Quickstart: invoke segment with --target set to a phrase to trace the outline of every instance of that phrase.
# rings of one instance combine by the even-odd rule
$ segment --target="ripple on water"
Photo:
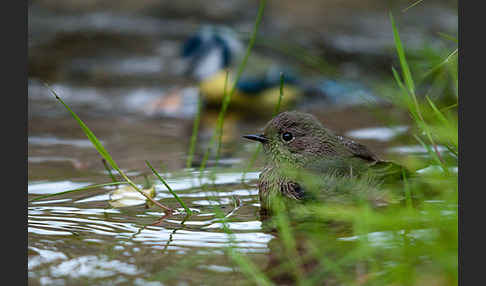
[[[244,222],[229,222],[227,223],[227,227],[231,230],[261,230],[262,228],[262,222],[260,221],[246,221]],[[212,224],[203,228],[211,229],[215,228],[220,229],[224,228],[222,223],[214,223]]]
[[[90,185],[90,183],[86,183],[74,182],[66,180],[67,181],[46,182],[42,182],[32,183],[28,184],[28,194],[44,195],[45,194],[52,194],[84,187]]]
[[[39,235],[56,235],[60,236],[73,235],[73,233],[71,232],[55,230],[49,230],[41,228],[38,228],[30,226],[28,228],[28,233],[31,233]]]
[[[178,229],[180,230],[169,229],[181,225],[181,220],[166,218],[165,223],[172,224],[167,227],[149,226],[134,222],[132,217],[129,223],[119,219],[107,219],[106,215],[121,214],[121,209],[101,207],[95,208],[91,206],[109,200],[109,194],[99,194],[63,205],[61,203],[69,203],[70,199],[43,201],[28,208],[29,218],[29,232],[41,235],[70,235],[81,232],[118,238],[127,238],[147,244],[163,244],[171,241],[172,246],[187,247],[225,247],[230,240],[229,236],[222,231],[223,226],[213,212],[209,212],[196,208],[192,208],[195,212],[193,218],[184,222],[184,228],[191,227],[199,230]],[[215,197],[219,200],[187,200],[193,206],[198,205],[202,207],[212,205],[234,205],[233,196],[239,196],[241,201],[254,201],[258,193],[257,189],[237,189],[222,191],[202,191],[191,193],[180,191],[178,196],[190,198],[202,198]],[[266,244],[273,236],[260,233],[262,222],[255,220],[242,222],[227,222],[230,230],[243,233],[235,233],[233,241],[236,247],[266,249]],[[75,183],[68,181],[60,182],[42,182],[30,185],[29,191],[33,193],[52,193],[82,187],[88,183]],[[241,180],[241,173],[231,173],[217,176],[216,181],[222,184]],[[134,217],[143,218],[161,217],[163,213],[148,210],[138,214]],[[171,194],[157,187],[159,194],[172,198]],[[228,213],[227,217],[234,215],[235,209]],[[254,207],[251,203],[245,207]],[[183,178],[188,182],[191,178]],[[179,186],[188,187],[184,183]],[[76,205],[83,202],[83,206]]]
[[[50,146],[65,145],[72,146],[80,148],[95,148],[89,139],[66,139],[62,138],[52,137],[29,136],[28,139],[28,143],[32,145],[46,146]]]
[[[426,148],[420,145],[413,145],[409,146],[398,146],[389,148],[387,151],[391,153],[410,154],[425,154],[429,151]],[[439,145],[437,145],[437,149],[439,152],[443,152],[447,150],[447,148],[443,146]]]
[[[139,274],[140,270],[134,265],[116,260],[111,260],[105,256],[82,256],[60,263],[59,265],[51,266],[50,271],[52,276],[57,277],[63,277],[67,276],[73,278],[87,277],[94,278],[101,278],[113,276],[117,274],[134,275]]]
[[[163,184],[156,184],[156,198],[172,206],[177,210],[174,216],[158,221],[164,214],[159,208],[146,208],[142,205],[119,208],[110,207],[109,203],[110,197],[109,193],[96,193],[78,198],[69,193],[64,195],[62,199],[55,198],[30,203],[28,209],[28,230],[30,245],[38,246],[35,255],[29,256],[29,277],[49,277],[43,280],[47,285],[63,284],[70,279],[118,279],[123,273],[123,279],[135,279],[128,276],[138,276],[147,270],[137,263],[148,253],[159,254],[166,251],[183,258],[189,253],[198,253],[204,251],[218,257],[224,257],[224,249],[231,245],[237,251],[254,255],[268,254],[268,242],[275,237],[262,231],[262,225],[257,216],[258,190],[252,186],[246,189],[241,184],[242,173],[217,173],[214,181],[198,179],[198,174],[192,176],[178,177],[167,174],[169,184],[195,213],[189,219],[183,220],[184,212]],[[70,190],[86,186],[90,184],[67,181],[53,181],[30,182],[28,192],[33,195],[50,194]],[[222,263],[209,263],[199,270],[213,273],[223,273],[233,271]],[[222,206],[225,216],[229,220],[226,225],[233,233],[226,233],[218,215],[213,209],[214,205]],[[103,250],[106,246],[118,255],[113,256],[98,252],[100,246]],[[75,241],[82,248],[72,253],[69,241]],[[246,174],[246,179],[257,179],[259,172]],[[234,196],[239,197],[240,205],[235,206]],[[203,189],[202,184],[211,183]]]
[[[394,126],[392,127],[372,127],[354,130],[347,132],[346,135],[358,139],[373,140],[384,141],[388,141],[399,135],[404,133],[408,130],[408,126]]]
[[[200,172],[194,172],[192,176],[189,177],[171,178],[171,174],[167,174],[165,178],[172,190],[185,190],[193,188],[199,188],[207,184],[212,185],[213,183],[216,185],[221,185],[233,183],[241,184],[242,172],[226,173],[220,173],[216,174],[214,181],[208,178],[207,179],[208,171],[203,173],[206,177],[199,179]],[[248,172],[245,176],[246,181],[258,179],[259,172]],[[162,184],[158,184],[157,188],[166,190],[166,187]]]
[[[174,231],[170,231],[163,229],[147,227],[132,237],[132,240],[136,241],[140,241],[146,244],[156,244],[166,243],[170,240],[170,245],[174,246],[189,247],[199,247],[222,248],[227,247],[229,243],[233,243],[233,246],[240,248],[266,249],[267,247],[267,243],[274,237],[271,235],[257,232],[235,233],[231,236],[229,234],[222,232],[213,232],[190,230],[181,229]]]
[[[27,247],[31,250],[32,250],[39,254],[31,257],[29,257],[28,264],[28,269],[30,270],[42,264],[46,263],[50,263],[57,260],[63,260],[67,259],[67,257],[64,253],[51,250],[47,250],[41,249],[34,247],[31,246]]]

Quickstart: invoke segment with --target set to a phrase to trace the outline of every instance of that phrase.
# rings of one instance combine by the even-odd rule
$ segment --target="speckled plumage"
[[[263,134],[246,137],[263,143],[263,148],[267,161],[265,166],[260,175],[258,184],[261,207],[265,209],[270,207],[271,196],[282,195],[293,200],[300,200],[308,194],[305,189],[306,182],[303,178],[302,173],[318,175],[323,181],[317,183],[324,193],[329,187],[329,180],[330,176],[341,177],[358,176],[374,166],[385,166],[387,162],[381,160],[365,146],[350,139],[336,134],[322,125],[313,115],[294,111],[281,113],[268,122],[264,130]],[[282,137],[284,133],[290,133],[293,138],[287,142]]]

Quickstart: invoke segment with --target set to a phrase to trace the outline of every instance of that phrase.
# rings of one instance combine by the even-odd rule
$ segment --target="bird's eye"
[[[292,134],[288,132],[286,132],[282,134],[282,139],[287,142],[291,141],[294,138]]]

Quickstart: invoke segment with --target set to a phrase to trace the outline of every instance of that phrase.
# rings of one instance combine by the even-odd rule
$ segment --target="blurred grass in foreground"
[[[408,157],[400,163],[412,169],[417,165],[428,166],[427,172],[421,172],[399,184],[387,186],[387,192],[394,194],[390,207],[378,208],[372,206],[365,200],[357,199],[351,204],[334,203],[284,204],[277,202],[275,215],[264,220],[264,228],[277,237],[269,243],[269,265],[259,265],[253,262],[250,256],[240,252],[233,245],[234,235],[227,223],[232,219],[216,206],[214,210],[223,225],[222,231],[228,234],[228,245],[225,254],[233,263],[234,272],[239,272],[245,281],[231,281],[235,283],[265,285],[286,283],[296,285],[458,285],[458,179],[457,164],[458,158],[457,85],[457,48],[440,61],[429,53],[424,53],[422,62],[415,57],[413,62],[407,61],[398,30],[390,14],[392,29],[401,70],[392,69],[396,86],[388,97],[395,106],[408,112],[414,123],[414,139],[428,151],[425,156]],[[151,279],[168,282],[185,278],[179,275],[211,259],[211,253],[206,256],[189,256],[174,263],[171,268],[156,273]],[[231,101],[231,90],[218,117],[218,130],[210,141],[212,146],[219,142],[226,109]],[[125,181],[105,184],[133,184],[119,169],[101,144],[97,149],[104,158],[118,171]],[[456,102],[451,104],[450,99],[442,102],[436,91],[446,89],[451,92]],[[195,141],[195,134],[191,144],[187,166],[190,168]],[[351,186],[360,186],[363,182],[353,178],[345,182]],[[265,1],[262,1],[255,26],[254,38]],[[436,62],[426,70],[421,70],[425,62]],[[415,79],[412,72],[418,70],[420,81]],[[190,213],[182,201],[177,201]],[[445,147],[447,151],[440,151],[439,146]],[[92,134],[94,144],[99,143]],[[247,53],[252,49],[250,44]],[[235,202],[235,210],[239,207]]]
[[[278,237],[270,243],[270,265],[259,270],[265,273],[242,270],[255,268],[250,259],[241,259],[242,253],[234,262],[247,276],[250,282],[267,284],[272,280],[275,284],[310,285],[458,285],[458,172],[457,65],[458,49],[450,51],[446,57],[439,61],[424,51],[422,63],[415,54],[412,69],[418,70],[420,81],[415,81],[393,18],[390,13],[391,25],[400,66],[400,71],[392,67],[394,80],[398,89],[388,97],[395,106],[408,112],[413,121],[414,139],[428,151],[425,156],[409,156],[400,163],[413,170],[415,166],[429,166],[398,184],[387,186],[389,192],[395,194],[395,203],[383,208],[375,208],[365,200],[355,200],[353,204],[332,203],[292,204],[276,204],[281,207],[265,223],[266,227]],[[429,69],[421,70],[426,62]],[[438,89],[448,95],[437,94]],[[447,151],[441,151],[440,147],[445,147]]]

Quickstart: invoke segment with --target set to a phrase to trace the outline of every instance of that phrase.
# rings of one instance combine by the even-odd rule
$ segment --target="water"
[[[68,194],[30,203],[28,209],[29,281],[44,285],[70,285],[88,282],[97,284],[162,285],[174,279],[169,269],[190,269],[191,275],[175,274],[179,283],[186,282],[190,285],[198,285],[200,281],[211,283],[225,283],[230,275],[234,281],[243,281],[242,273],[233,271],[234,264],[225,253],[229,244],[264,268],[268,262],[270,249],[268,244],[276,237],[264,229],[259,212],[258,192],[256,182],[262,162],[258,161],[242,182],[244,168],[257,145],[236,136],[227,139],[220,169],[209,168],[201,180],[198,171],[184,169],[190,133],[190,123],[185,131],[173,127],[169,120],[107,117],[102,120],[85,120],[124,171],[139,184],[144,184],[143,174],[151,174],[143,162],[148,159],[195,214],[186,220],[184,211],[162,183],[151,175],[156,192],[155,199],[177,211],[167,219],[159,208],[146,206],[145,200],[136,195],[124,200],[124,207],[112,207],[117,197],[109,194],[116,188],[109,187]],[[29,127],[29,199],[42,195],[55,193],[110,181],[97,153],[71,117],[59,115],[60,119],[38,118]],[[405,128],[377,128],[372,116],[368,118],[369,127],[350,129],[349,134],[365,138],[370,131],[377,136],[377,140],[367,140],[369,146],[380,153],[378,146],[395,138],[391,134],[406,132]],[[258,129],[263,122],[255,122],[242,128],[241,134]],[[230,221],[227,225],[233,236],[226,233],[221,222],[221,215]],[[334,111],[336,116],[347,114],[347,110]],[[221,209],[224,214],[218,214],[217,209]]]
[[[264,233],[258,215],[259,206],[257,192],[253,185],[247,188],[234,184],[240,180],[241,173],[227,173],[216,175],[215,184],[203,191],[196,176],[172,178],[167,174],[168,182],[195,214],[185,221],[181,208],[162,184],[156,184],[157,194],[155,199],[176,209],[176,214],[169,218],[162,220],[164,213],[156,207],[146,208],[144,200],[139,200],[137,205],[117,208],[111,208],[110,203],[109,189],[84,192],[77,195],[66,195],[42,201],[33,202],[28,206],[29,260],[28,268],[30,281],[37,281],[41,284],[55,284],[70,285],[86,281],[104,284],[117,283],[131,285],[153,279],[156,274],[172,264],[204,255],[206,261],[190,271],[198,271],[205,277],[221,275],[220,279],[226,278],[226,272],[233,272],[230,264],[223,253],[231,239],[223,230],[221,222],[213,208],[218,205],[223,211],[225,217],[232,220],[228,226],[234,234],[233,246],[239,251],[263,260],[267,251],[267,243],[274,237],[270,234]],[[29,195],[52,193],[83,186],[92,182],[75,182],[65,181],[29,183]],[[258,173],[248,173],[247,178],[253,181]]]
[[[197,105],[197,83],[184,75],[178,58],[180,45],[201,24],[228,22],[243,34],[250,32],[258,5],[246,1],[216,2],[209,6],[206,1],[192,1],[190,6],[169,1],[161,6],[155,3],[125,3],[118,13],[88,6],[77,7],[75,1],[54,1],[57,11],[47,3],[32,3],[29,8],[28,157],[28,199],[110,181],[99,155],[76,122],[42,84],[47,81],[92,130],[124,172],[138,184],[143,185],[147,174],[155,185],[155,200],[176,210],[169,218],[157,207],[148,205],[136,194],[119,200],[112,186],[58,196],[28,204],[28,276],[30,285],[210,285],[245,284],[245,277],[227,254],[228,246],[245,255],[263,269],[270,262],[271,244],[277,237],[266,229],[260,215],[256,181],[263,163],[260,156],[249,173],[242,174],[257,145],[241,138],[243,134],[253,134],[263,127],[269,116],[250,118],[230,112],[225,119],[222,155],[216,167],[212,156],[202,180],[197,169],[216,124],[217,110],[203,109],[193,169],[185,169],[193,118]],[[383,78],[383,59],[389,59],[393,42],[387,14],[366,11],[363,17],[349,16],[348,12],[339,9],[330,12],[334,4],[328,4],[325,17],[305,17],[307,7],[286,8],[292,1],[269,3],[261,33],[270,39],[282,37],[291,44],[303,44],[313,54],[320,54],[323,45],[330,57],[345,58],[342,62],[334,60],[335,68],[351,82],[358,80],[383,83],[391,78]],[[408,114],[387,107],[359,105],[310,104],[300,109],[314,113],[328,128],[354,138],[370,147],[380,157],[388,159],[410,154],[424,155],[427,150],[401,139],[411,133]],[[416,19],[429,19],[430,32],[411,17],[402,36],[415,39],[413,48],[428,42],[427,35],[450,31],[457,27],[457,15],[434,5],[433,12],[421,17],[421,10],[410,10]],[[144,160],[149,161],[194,213],[186,219],[183,209],[163,185],[152,175]],[[265,50],[257,44],[254,50],[277,61],[297,66],[315,77],[316,73],[305,70],[302,62],[276,50]],[[369,238],[386,245],[388,233],[369,234]],[[394,126],[385,125],[376,114],[377,109],[382,117],[397,119]],[[311,32],[309,20],[313,27],[327,26],[325,31]],[[226,218],[231,235],[226,232],[220,217]],[[342,237],[343,241],[354,241],[357,237]],[[295,38],[287,39],[290,28]],[[343,14],[351,21],[342,22]],[[293,10],[292,18],[284,15]],[[416,38],[418,25],[422,31]],[[337,85],[336,94],[343,92]],[[387,61],[386,74],[391,68]]]
[[[246,278],[226,252],[230,245],[263,269],[270,263],[273,251],[271,245],[278,237],[264,227],[259,211],[260,207],[256,183],[263,161],[260,157],[242,182],[243,172],[258,144],[240,138],[242,134],[253,133],[262,127],[266,119],[256,119],[251,121],[229,120],[225,123],[226,132],[223,141],[222,157],[216,167],[213,158],[208,163],[208,168],[200,179],[198,165],[213,130],[216,115],[209,112],[203,112],[193,169],[185,169],[186,159],[193,120],[119,114],[93,115],[91,110],[73,103],[80,116],[100,140],[122,170],[140,186],[144,183],[144,175],[148,175],[153,183],[156,191],[155,200],[176,210],[175,215],[168,217],[156,206],[147,206],[137,193],[121,201],[124,206],[119,206],[120,198],[113,194],[114,186],[67,194],[28,203],[28,282],[33,285],[73,285],[84,284],[109,285],[213,285],[217,283],[225,284],[229,279],[236,284],[245,284]],[[28,144],[28,197],[31,198],[111,181],[100,157],[73,118],[57,103],[45,97],[32,100]],[[314,112],[328,127],[364,143],[384,159],[411,153],[423,154],[427,151],[401,141],[401,137],[410,133],[408,125],[385,126],[370,112],[360,107],[329,108],[322,112]],[[193,216],[186,218],[183,209],[163,185],[151,173],[144,160],[149,161],[193,212]],[[376,240],[377,245],[387,246],[389,234],[370,234],[369,239]],[[231,236],[225,231],[221,217],[226,217]],[[341,237],[345,241],[356,241],[355,237]],[[42,114],[44,109],[53,110],[48,115]]]

